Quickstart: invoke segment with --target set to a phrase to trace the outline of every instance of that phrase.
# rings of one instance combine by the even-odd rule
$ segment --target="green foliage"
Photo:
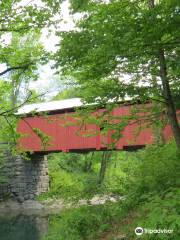
[[[30,101],[37,101],[37,96],[29,90],[29,82],[33,80],[37,80],[38,74],[37,69],[39,64],[43,64],[47,63],[47,58],[48,56],[39,40],[41,33],[41,29],[46,26],[46,27],[53,23],[56,25],[58,20],[54,21],[52,18],[59,8],[61,1],[57,1],[43,0],[41,4],[40,4],[33,0],[27,3],[20,0],[9,0],[5,1],[0,1],[0,8],[1,9],[0,16],[0,64],[4,65],[0,73],[1,78],[0,82],[0,141],[7,141],[11,143],[16,141],[17,136],[16,131],[16,120],[13,114],[17,111],[19,106]]]
[[[141,210],[143,214],[140,219],[139,222],[140,226],[151,229],[166,229],[173,230],[173,234],[159,234],[159,236],[156,235],[158,240],[159,239],[177,239],[180,234],[180,216],[179,218],[180,210],[180,205],[179,201],[180,197],[180,190],[177,188],[172,188],[168,189],[160,195],[156,195],[152,197],[149,202],[145,204]],[[151,237],[149,237],[149,239],[154,239]]]
[[[123,203],[123,207],[128,214],[132,209],[134,213],[127,218],[131,218],[130,223],[126,226],[122,226],[123,231],[129,239],[136,239],[134,233],[134,229],[138,226],[148,229],[168,229],[173,230],[173,234],[143,234],[143,239],[178,239],[179,233],[179,226],[180,222],[179,215],[179,196],[180,198],[179,185],[180,174],[179,167],[179,153],[174,143],[172,142],[165,145],[154,145],[147,147],[143,150],[131,154],[125,161],[121,161],[121,168],[124,175],[117,179],[117,183],[122,186],[121,191],[125,196],[125,200]]]
[[[85,198],[91,198],[97,194],[103,195],[102,194],[118,195],[122,196],[124,193],[124,184],[121,182],[124,182],[123,178],[127,175],[122,170],[122,161],[126,154],[115,152],[112,153],[112,157],[108,159],[106,172],[105,174],[105,178],[101,186],[98,184],[101,160],[103,152],[99,151],[101,152],[97,152],[86,154],[68,153],[63,153],[53,154],[49,156],[48,160],[50,181],[50,189],[47,193],[43,194],[38,198],[42,200],[48,198],[63,198],[73,200],[77,200]]]
[[[148,230],[172,230],[172,233],[146,233],[141,236],[143,239],[148,240],[162,239],[169,240],[178,240],[180,232],[179,231],[180,222],[179,213],[179,201],[180,193],[178,188],[170,188],[165,191],[160,193],[161,194],[156,194],[151,197],[143,204],[136,208],[134,214],[131,215],[131,223],[127,226],[123,226],[123,230],[126,234],[129,239],[135,239],[134,229],[138,226],[140,226],[143,228]]]
[[[114,232],[126,235],[127,239],[136,239],[134,229],[138,226],[148,229],[172,229],[174,234],[144,234],[143,239],[151,240],[160,239],[169,239],[178,240],[179,232],[179,201],[180,193],[178,188],[179,184],[179,154],[174,142],[163,145],[153,145],[133,153],[125,153],[113,152],[111,160],[108,162],[108,166],[103,185],[100,190],[97,186],[97,175],[99,168],[99,160],[93,161],[93,172],[89,173],[84,173],[78,162],[83,162],[83,155],[79,155],[79,160],[75,153],[66,158],[69,163],[63,165],[72,171],[63,170],[58,164],[58,159],[59,155],[53,156],[49,160],[49,168],[51,179],[51,183],[50,192],[45,195],[41,196],[41,199],[52,197],[70,199],[79,199],[91,197],[95,194],[112,194],[124,196],[124,200],[118,203],[114,203],[97,206],[83,206],[79,208],[66,210],[58,216],[50,217],[50,228],[46,239],[50,240],[54,240],[69,239],[98,239],[102,233],[117,228]],[[65,161],[66,154],[62,155],[61,164]],[[73,158],[77,164],[77,168],[72,164]],[[113,238],[115,233],[112,233],[112,240]]]
[[[78,174],[67,174],[65,171],[61,170],[55,170],[57,171],[50,172],[49,176],[50,178],[50,190],[46,193],[38,197],[39,200],[43,200],[49,198],[62,198],[67,200],[67,202],[70,198],[70,200],[74,199],[74,200],[78,199],[82,197],[83,188],[83,184],[82,181],[83,175],[81,176],[76,175]]]
[[[45,4],[41,5],[37,5],[37,1],[32,1],[27,4],[23,3],[23,1],[19,0],[8,0],[4,1],[1,1],[0,4],[1,14],[0,12],[1,26],[0,28],[1,34],[9,32],[19,32],[24,33],[29,31],[29,30],[42,28],[54,22],[51,18],[58,11],[61,1],[57,0],[59,1],[53,0],[55,1],[47,0],[43,0],[41,1]]]
[[[179,156],[174,143],[169,143],[169,144],[157,146],[153,145],[146,148],[135,153],[123,153],[114,151],[111,158],[108,160],[105,178],[102,186],[98,186],[98,176],[100,168],[100,164],[102,153],[100,152],[96,152],[93,157],[89,154],[64,153],[51,155],[49,160],[50,189],[48,193],[42,195],[40,198],[43,199],[51,197],[56,198],[62,198],[64,197],[73,199],[88,198],[96,194],[113,194],[127,197],[127,205],[136,202],[144,201],[152,195],[165,190],[173,186],[178,186],[179,182]],[[90,171],[86,172],[85,169],[86,161],[92,161],[92,165]]]
[[[179,154],[174,143],[170,143],[165,145],[159,146],[153,145],[148,147],[144,150],[139,151],[135,156],[134,160],[130,160],[121,168],[124,168],[126,175],[126,179],[124,183],[124,186],[126,190],[126,194],[130,196],[130,198],[138,200],[137,202],[144,201],[152,194],[156,194],[169,188],[170,187],[174,187],[179,185],[180,168],[179,163]]]
[[[71,211],[67,210],[61,213],[61,215],[50,218],[50,230],[45,240],[66,240],[68,239],[73,240],[94,239],[102,232],[108,229],[110,223],[112,219],[118,219],[122,217],[123,213],[121,209],[118,204],[105,204],[107,205],[95,206],[83,206],[76,209],[72,209]]]
[[[51,138],[51,137],[46,134],[39,129],[37,128],[32,128],[32,130],[39,138],[41,142],[41,146],[42,150],[45,150],[47,146],[51,145],[50,144],[49,142]]]
[[[179,7],[178,1],[158,1],[153,9],[149,9],[148,0],[146,3],[141,1],[140,2],[124,0],[120,1],[108,1],[108,3],[103,3],[103,1],[75,1],[71,0],[71,6],[75,12],[82,11],[85,13],[80,20],[76,22],[77,28],[72,31],[59,33],[62,39],[58,53],[56,55],[57,61],[57,65],[61,65],[64,74],[74,76],[82,89],[82,98],[91,101],[98,97],[102,99],[106,97],[109,99],[116,98],[121,98],[127,94],[134,98],[138,96],[142,98],[150,95],[150,93],[156,97],[160,97],[162,90],[158,87],[159,65],[157,54],[159,47],[165,48],[167,60],[167,69],[172,80],[172,88],[176,89],[178,86],[178,72],[177,65],[178,53],[177,55],[179,34],[177,30]],[[131,81],[127,84],[121,78],[121,74],[128,74]],[[137,88],[137,82],[145,83],[149,83],[148,88]]]
[[[48,198],[63,198],[72,200],[76,200],[84,198],[88,198],[91,197],[99,191],[103,191],[97,185],[98,173],[100,157],[100,153],[95,153],[92,159],[92,154],[62,153],[58,154],[53,154],[49,156],[48,161],[49,168],[50,186],[50,190],[38,198],[42,200]],[[86,164],[91,161],[93,162],[92,166],[87,172]]]
[[[1,49],[1,56],[3,60],[6,59],[6,64],[8,68],[12,68],[17,67],[17,69],[14,69],[9,76],[4,78],[0,79],[0,142],[7,142],[13,144],[9,148],[13,147],[13,151],[15,151],[16,140],[20,136],[16,131],[16,125],[19,118],[13,114],[18,111],[19,106],[21,106],[25,103],[32,102],[36,102],[39,98],[36,92],[28,90],[29,82],[32,81],[37,80],[38,75],[37,70],[37,64],[42,64],[46,62],[45,57],[45,52],[43,47],[39,40],[40,36],[40,31],[35,32],[31,31],[27,34],[14,33],[12,34],[10,43],[5,47]],[[22,66],[26,66],[25,68]]]
[[[129,157],[131,162],[131,163],[128,164],[129,169],[132,165],[133,168],[132,162],[133,163],[133,155],[126,152],[118,153],[120,152],[114,152],[112,155],[111,161],[108,164],[106,174],[104,181],[104,185],[106,189],[106,191],[115,195],[119,195],[122,196],[124,195],[126,191],[125,182],[127,178],[127,174],[125,164],[127,167],[127,162]]]
[[[70,0],[71,7],[75,13],[82,12],[81,18],[75,22],[76,27],[71,31],[58,32],[60,39],[59,49],[55,55],[56,59],[56,66],[66,78],[72,78],[77,84],[81,98],[87,103],[98,103],[102,108],[109,102],[117,103],[129,97],[132,102],[153,100],[158,109],[160,115],[165,107],[167,111],[167,116],[170,124],[175,130],[173,134],[176,140],[177,145],[180,149],[180,133],[174,106],[179,106],[179,68],[177,62],[179,62],[179,39],[180,35],[178,31],[180,6],[178,0],[168,1],[164,0],[156,1],[152,0],[146,1],[131,1],[127,0],[115,1],[78,1]],[[125,126],[128,125],[129,121],[124,121],[119,124],[108,124],[110,130],[113,126],[117,131],[113,137],[117,139],[120,137],[119,130],[122,132]],[[152,122],[159,120],[159,115],[153,116],[149,108],[149,117],[145,117],[145,121]],[[137,120],[136,116],[130,115],[131,119]],[[174,117],[169,113],[174,111]]]
[[[78,97],[78,89],[74,88],[68,88],[70,89],[66,89],[62,91],[53,98],[53,100],[60,100],[73,98]]]

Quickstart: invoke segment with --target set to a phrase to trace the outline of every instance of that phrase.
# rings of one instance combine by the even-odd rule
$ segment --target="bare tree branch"
[[[7,116],[3,115],[5,116],[3,116],[4,118],[8,124],[12,132],[13,140],[14,145],[16,142],[15,132],[13,126],[9,120]]]
[[[8,68],[5,70],[1,72],[0,71],[0,76],[1,76],[7,73],[8,72],[15,70],[23,69],[27,69],[32,63],[28,63],[28,64],[21,66],[12,67]]]

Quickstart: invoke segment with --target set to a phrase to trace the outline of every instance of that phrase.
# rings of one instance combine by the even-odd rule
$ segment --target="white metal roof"
[[[82,106],[83,104],[80,98],[71,98],[73,99],[68,99],[55,101],[40,103],[28,104],[23,106],[19,108],[16,114],[17,115],[27,114],[33,112],[42,112],[51,111],[67,109],[78,107]]]
[[[19,108],[17,112],[14,114],[19,115],[27,114],[35,112],[45,112],[52,111],[75,108],[79,107],[84,105],[81,100],[80,98],[74,98],[70,99],[60,100],[55,101],[39,103],[29,104],[27,104]],[[127,102],[131,100],[131,98],[127,96],[126,98],[122,100],[119,100],[119,104],[121,102],[127,101]],[[112,103],[115,101],[113,100],[109,100],[108,103]],[[85,104],[86,106],[90,104]]]

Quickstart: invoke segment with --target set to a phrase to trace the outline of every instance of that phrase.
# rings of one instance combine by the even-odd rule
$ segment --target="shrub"
[[[145,229],[150,230],[172,230],[172,233],[149,233],[143,234],[143,240],[153,240],[157,239],[170,240],[178,240],[180,235],[180,201],[179,203],[180,195],[180,190],[177,188],[171,188],[160,194],[157,194],[152,197],[144,204],[136,209],[136,215],[139,216],[135,218],[131,227],[127,230],[127,234],[130,239],[135,235],[133,230],[138,226],[140,226]]]
[[[179,162],[180,156],[177,151],[174,143],[170,143],[162,146],[151,145],[135,154],[135,158],[130,159],[125,163],[122,166],[123,171],[126,173],[126,177],[124,183],[125,194],[134,200],[135,198],[139,202],[146,200],[150,196],[164,191],[171,187],[175,187],[179,185],[180,181],[180,166]]]
[[[48,234],[45,239],[48,240],[74,240],[91,239],[95,239],[96,236],[102,232],[108,229],[112,220],[123,217],[123,213],[122,210],[118,204],[112,204],[108,203],[110,204],[95,206],[82,206],[78,208],[64,211],[58,216],[54,216],[50,218],[50,228]]]

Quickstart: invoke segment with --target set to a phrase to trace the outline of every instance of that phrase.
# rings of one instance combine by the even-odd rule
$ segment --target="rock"
[[[28,210],[40,210],[44,208],[44,206],[40,203],[34,200],[27,200],[23,202],[22,207],[23,209]]]
[[[24,197],[24,200],[28,200],[29,199],[29,195],[27,193]]]
[[[31,215],[42,216],[47,216],[50,214],[55,214],[59,213],[62,209],[69,208],[75,208],[82,205],[90,205],[88,204],[94,205],[103,204],[107,201],[115,202],[123,198],[115,196],[104,195],[104,196],[97,195],[93,197],[93,198],[89,200],[85,199],[81,199],[78,203],[70,202],[65,201],[65,203],[63,199],[48,199],[41,203],[37,201],[33,200],[29,200],[30,196],[28,195],[29,196],[24,195],[24,199],[22,196],[21,202],[19,201],[14,201],[10,200],[6,202],[1,202],[0,205],[0,215],[5,214],[10,214],[19,215],[19,214],[31,216]],[[34,197],[34,193],[31,193],[33,197]],[[25,199],[28,197],[28,200]]]
[[[24,196],[19,196],[18,195],[17,200],[19,203],[23,203],[25,200]]]
[[[103,204],[108,200],[106,195],[100,197],[100,196],[97,195],[95,196],[90,200],[90,204],[92,205],[96,205]]]
[[[21,208],[20,203],[16,201],[9,200],[5,202],[1,202],[0,205],[0,213],[4,213],[8,214],[10,212],[19,212]]]
[[[86,199],[83,199],[79,200],[78,204],[80,205],[84,205],[88,204],[88,201]]]
[[[122,234],[117,236],[113,239],[116,240],[125,240],[126,239],[126,235],[124,234]]]

